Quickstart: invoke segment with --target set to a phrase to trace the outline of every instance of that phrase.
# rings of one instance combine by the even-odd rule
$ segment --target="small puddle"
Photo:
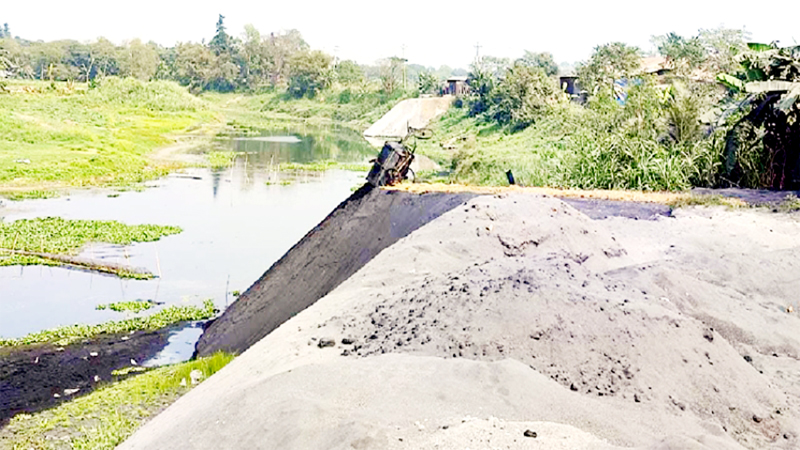
[[[194,352],[196,343],[199,339],[203,332],[202,323],[192,323],[184,327],[170,332],[167,345],[157,354],[152,358],[140,364],[145,367],[155,367],[187,361],[191,358]]]
[[[201,305],[204,299],[212,299],[221,311],[235,300],[236,291],[243,292],[289,249],[364,182],[366,173],[337,170],[292,173],[276,172],[275,165],[283,162],[304,163],[328,160],[361,164],[375,152],[360,135],[350,130],[332,129],[289,131],[252,138],[229,138],[215,141],[215,149],[240,152],[232,167],[218,170],[193,168],[147,183],[148,188],[141,191],[116,192],[107,190],[79,191],[68,197],[5,203],[0,208],[0,220],[9,221],[25,218],[56,216],[70,219],[115,220],[128,224],[156,224],[180,226],[184,231],[156,242],[122,246],[92,243],[82,250],[81,256],[147,269],[159,277],[152,280],[133,280],[59,267],[33,266],[0,267],[0,337],[15,338],[33,332],[76,323],[92,324],[125,319],[124,315],[108,310],[96,310],[97,305],[129,300],[149,300],[170,305]],[[179,345],[194,345],[202,330],[195,326],[182,329],[152,365],[185,357],[187,351]]]

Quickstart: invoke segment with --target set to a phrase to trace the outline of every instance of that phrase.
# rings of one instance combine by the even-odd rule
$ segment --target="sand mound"
[[[324,296],[362,267],[381,251],[418,228],[474,196],[468,193],[453,195],[438,193],[419,195],[396,191],[384,191],[365,185],[339,206],[325,219],[294,246],[215,321],[205,331],[198,343],[196,353],[201,356],[207,356],[219,351],[241,353],[287,320]]]
[[[654,449],[797,448],[800,425],[800,316],[786,311],[800,289],[800,220],[756,211],[691,210],[648,221],[619,218],[593,220],[558,200],[527,194],[477,197],[445,214],[383,251],[335,290],[273,332],[142,429],[123,448],[174,448],[176,443],[191,442],[183,448],[217,448],[222,435],[231,448],[513,448],[600,448],[629,447]],[[524,438],[519,430],[538,426],[537,438]],[[336,346],[320,348],[321,339],[334,339]]]

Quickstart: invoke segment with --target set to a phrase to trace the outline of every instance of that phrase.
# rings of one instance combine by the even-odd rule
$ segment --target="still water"
[[[337,130],[326,130],[320,133],[287,133],[217,141],[216,146],[241,153],[232,168],[218,170],[190,169],[147,184],[146,190],[119,193],[103,190],[77,192],[68,197],[7,203],[0,210],[0,220],[9,221],[24,218],[58,216],[70,219],[114,220],[129,224],[179,225],[184,231],[156,242],[122,246],[91,244],[80,255],[144,268],[159,276],[155,280],[140,281],[57,267],[0,267],[0,337],[19,337],[31,332],[74,323],[97,323],[125,318],[124,314],[94,309],[99,304],[140,299],[162,302],[166,305],[199,304],[210,297],[221,310],[236,299],[232,293],[245,290],[304,235],[350,194],[353,188],[363,183],[365,173],[336,170],[292,175],[275,171],[273,166],[281,162],[309,162],[333,159],[345,162],[365,162],[374,152],[365,141]],[[199,335],[199,329],[190,327],[174,339],[180,343],[193,342]],[[169,351],[162,357],[173,362]]]

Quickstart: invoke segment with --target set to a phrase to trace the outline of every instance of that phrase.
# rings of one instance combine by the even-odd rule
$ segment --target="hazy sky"
[[[224,14],[229,34],[241,36],[245,24],[251,23],[262,32],[297,28],[311,46],[362,63],[371,63],[383,57],[405,53],[410,62],[439,66],[466,67],[475,55],[477,42],[483,55],[518,57],[525,50],[552,52],[558,62],[572,62],[586,59],[595,45],[619,40],[650,50],[649,36],[674,31],[684,35],[693,35],[701,28],[747,28],[755,41],[779,40],[784,46],[800,42],[800,0],[778,0],[761,2],[769,11],[762,11],[751,1],[674,0],[665,2],[620,0],[614,2],[549,0],[545,2],[500,0],[473,2],[414,0],[388,3],[356,0],[338,1],[260,1],[156,0],[88,2],[0,0],[0,23],[8,21],[13,35],[35,40],[74,39],[86,42],[102,36],[118,43],[134,38],[170,45],[183,41],[209,40],[213,36],[217,14]]]

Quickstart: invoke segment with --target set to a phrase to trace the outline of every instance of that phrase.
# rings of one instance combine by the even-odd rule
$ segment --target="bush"
[[[205,103],[201,100],[193,96],[175,82],[169,81],[157,81],[147,82],[132,78],[108,77],[97,83],[97,87],[88,91],[87,99],[101,103],[117,104],[128,107],[143,108],[155,111],[177,112],[182,111],[198,111],[206,108]]]

